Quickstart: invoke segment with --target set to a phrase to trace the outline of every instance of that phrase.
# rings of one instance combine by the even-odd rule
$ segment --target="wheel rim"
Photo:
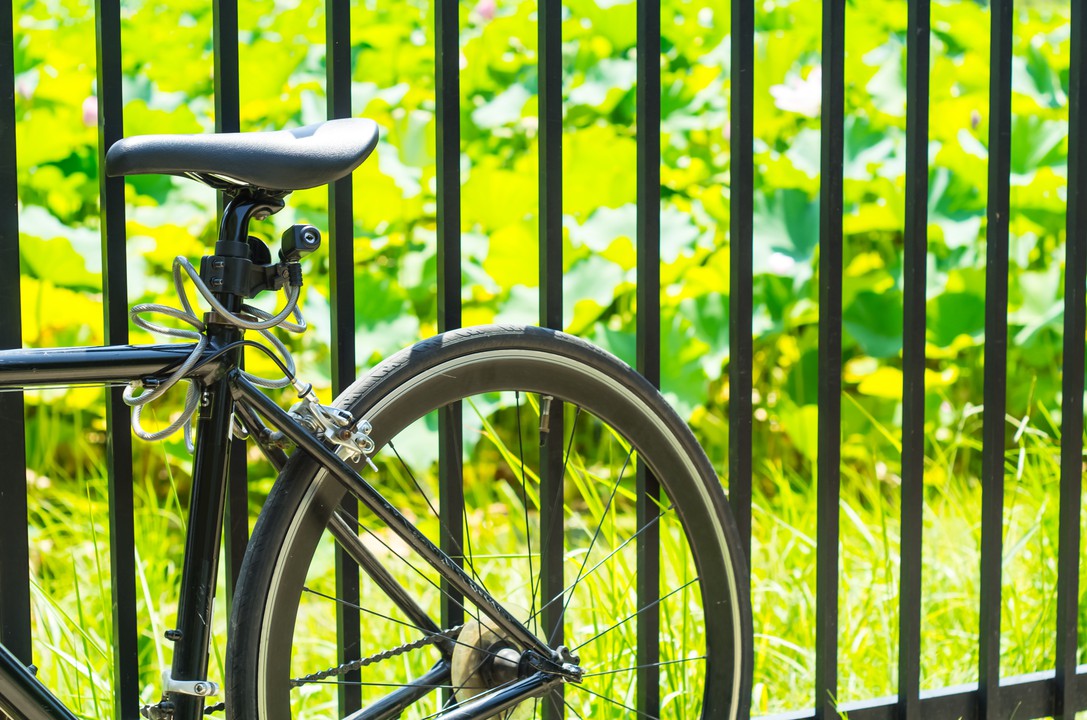
[[[432,511],[440,499],[429,458],[416,447],[434,418],[428,411],[468,393],[479,398],[464,405],[466,455],[464,478],[467,569],[503,603],[524,609],[518,617],[542,638],[556,631],[541,627],[541,606],[562,617],[561,627],[585,675],[581,684],[568,684],[559,700],[567,717],[631,717],[642,707],[635,680],[644,655],[639,654],[639,634],[653,627],[652,615],[661,616],[658,666],[662,717],[736,717],[740,684],[740,604],[716,498],[698,482],[699,466],[682,436],[659,439],[669,423],[652,415],[637,391],[591,367],[534,351],[497,351],[453,359],[394,388],[361,410],[375,425],[374,437],[384,446],[381,482],[399,481],[401,498],[435,542],[445,527]],[[258,658],[258,703],[261,717],[281,717],[288,701],[297,717],[317,708],[326,716],[332,692],[285,689],[286,680],[321,668],[312,648],[328,644],[334,601],[329,600],[328,541],[322,527],[342,493],[335,483],[319,478],[303,501],[312,511],[298,517],[288,532],[283,552],[293,561],[277,563],[263,620],[266,642]],[[541,516],[532,438],[540,436],[541,390],[559,400],[576,395],[588,380],[596,386],[596,395],[576,407],[564,402],[562,449],[565,484],[562,541],[563,585],[573,589],[548,603],[538,578],[544,538],[555,536]],[[360,536],[386,562],[402,563],[398,573],[436,619],[442,595],[435,590],[435,575],[398,559],[394,541],[383,528],[367,527]],[[396,608],[367,600],[363,621],[364,655],[422,635],[407,626]],[[660,600],[647,605],[636,598],[637,544],[655,531],[662,536]],[[634,467],[641,458],[662,476],[669,492],[661,504],[646,514],[640,531],[634,519]],[[423,660],[403,661],[384,677],[396,683],[424,674],[439,655],[416,651]],[[597,427],[603,418],[633,424],[629,436],[621,439]],[[433,693],[417,713],[403,716],[425,718],[443,706]],[[527,701],[512,717],[540,717],[539,702]],[[373,627],[379,621],[399,631],[377,638]],[[463,615],[486,626],[486,616],[469,606]],[[299,572],[297,558],[315,556],[309,572]],[[368,669],[363,682],[383,682]],[[363,696],[385,692],[367,684]],[[517,386],[526,392],[492,393]],[[502,357],[501,371],[495,373],[494,358]]]

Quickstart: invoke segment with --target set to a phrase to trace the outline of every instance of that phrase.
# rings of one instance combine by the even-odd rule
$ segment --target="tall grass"
[[[753,526],[753,596],[756,657],[754,707],[759,714],[811,706],[814,692],[816,484],[769,462],[760,468],[755,489]],[[952,436],[931,443],[926,463],[923,519],[921,687],[931,689],[977,682],[981,483],[976,475],[962,473],[962,468],[977,469],[982,419],[977,409],[967,409]],[[900,478],[879,461],[868,466],[843,468],[840,514],[839,701],[846,702],[894,695],[897,691],[900,554]],[[1005,459],[1005,484],[1001,666],[1001,676],[1015,676],[1054,667],[1059,441],[1052,423],[1040,428],[1010,417],[1018,430]],[[1081,628],[1087,618],[1081,601]]]

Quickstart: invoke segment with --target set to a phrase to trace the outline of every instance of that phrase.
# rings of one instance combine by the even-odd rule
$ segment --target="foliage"
[[[779,0],[760,4],[756,18],[754,284],[756,509],[755,564],[760,712],[808,703],[813,607],[799,601],[814,585],[804,570],[779,592],[757,580],[809,543],[816,436],[821,19],[817,2]],[[900,448],[906,78],[906,2],[874,0],[847,5],[843,327],[843,513],[861,537],[881,547],[887,566],[857,573],[846,554],[844,583],[862,599],[859,610],[844,600],[843,619],[878,605],[888,668],[894,655],[896,506]],[[662,368],[664,392],[698,432],[722,477],[728,475],[730,29],[728,8],[692,0],[665,0],[662,9]],[[988,106],[988,7],[978,1],[933,3],[926,355],[926,480],[930,513],[945,518],[976,499],[984,338]],[[102,343],[93,5],[84,0],[17,3],[15,40],[23,337],[28,347]],[[1014,40],[1009,311],[1008,448],[1017,453],[1026,427],[1039,471],[1015,476],[1035,518],[1014,546],[1020,515],[1009,516],[1009,546],[1033,549],[1035,563],[1053,567],[1051,490],[1060,421],[1069,54],[1068,4],[1046,0],[1019,5]],[[369,0],[352,6],[353,112],[375,119],[383,130],[378,152],[355,173],[356,347],[363,367],[436,329],[434,20],[430,2]],[[563,19],[563,174],[565,326],[633,362],[635,316],[635,5],[628,0],[567,0]],[[536,5],[532,0],[481,0],[461,5],[462,292],[465,323],[537,319],[538,126]],[[125,134],[210,131],[214,127],[212,13],[208,2],[124,4]],[[315,0],[241,1],[241,124],[247,130],[303,124],[324,119],[324,8]],[[167,270],[174,255],[198,257],[214,233],[214,194],[186,180],[143,176],[126,181],[129,301],[172,302]],[[98,470],[104,420],[97,395],[79,391],[32,398],[27,415],[56,429],[28,440],[38,473],[68,482]],[[958,654],[925,664],[926,685],[973,681],[975,622],[956,614],[974,602],[943,588],[960,565],[926,568],[929,612],[966,637]],[[312,259],[304,304],[314,329],[295,348],[308,376],[329,392],[326,255]],[[187,468],[181,443],[167,442],[162,450],[139,448],[154,505],[176,484],[184,498]],[[281,228],[298,218],[323,224],[328,196],[321,189],[296,193],[274,223]],[[1025,609],[1041,647],[1053,622],[1052,590],[1040,588],[1036,607]],[[854,698],[893,692],[891,675],[861,678],[844,690]],[[1027,672],[1046,664],[1016,644],[1004,672]],[[974,547],[977,513],[955,516],[970,532],[941,547]],[[862,658],[866,637],[843,638],[843,651]]]

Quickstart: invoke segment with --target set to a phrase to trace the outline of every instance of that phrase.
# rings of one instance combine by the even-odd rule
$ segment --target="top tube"
[[[14,389],[34,387],[67,386],[75,384],[100,384],[125,383],[137,379],[167,374],[186,360],[193,351],[195,344],[184,344],[105,346],[5,350],[0,352],[0,389]],[[213,359],[208,365],[198,363],[200,375],[211,371],[215,364]],[[203,353],[209,359],[216,349],[209,347]]]

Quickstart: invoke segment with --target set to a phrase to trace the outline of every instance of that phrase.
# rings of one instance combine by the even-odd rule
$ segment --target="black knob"
[[[294,225],[283,233],[281,240],[280,258],[285,262],[299,262],[303,256],[319,248],[321,241],[320,231],[312,225]]]

